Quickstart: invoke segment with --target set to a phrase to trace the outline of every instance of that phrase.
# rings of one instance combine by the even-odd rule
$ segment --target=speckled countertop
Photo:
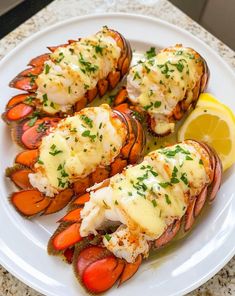
[[[166,0],[77,0],[56,0],[5,37],[0,42],[0,59],[23,40],[34,33],[57,22],[76,16],[93,13],[112,12],[123,12],[138,13],[146,15],[158,17],[185,29],[198,37],[210,46],[235,70],[235,53],[220,41],[209,33]],[[191,292],[188,296],[222,296],[235,295],[235,256],[223,269],[210,280],[195,291]],[[18,280],[10,274],[2,267],[0,267],[0,296],[8,296],[12,295],[17,296],[37,296],[41,295]]]

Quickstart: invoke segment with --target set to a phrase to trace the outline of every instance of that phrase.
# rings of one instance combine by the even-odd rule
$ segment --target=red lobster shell
[[[26,150],[18,154],[15,159],[15,164],[13,167],[6,169],[6,174],[16,186],[20,188],[21,190],[12,194],[10,198],[13,205],[22,215],[30,217],[40,213],[43,214],[52,214],[64,208],[73,197],[76,197],[75,204],[86,197],[81,197],[79,196],[85,193],[87,188],[112,176],[121,171],[129,164],[134,164],[141,158],[145,142],[145,136],[142,128],[139,122],[128,115],[115,110],[111,112],[113,117],[119,120],[126,131],[126,137],[123,146],[120,151],[120,154],[116,156],[114,160],[107,167],[98,166],[95,171],[85,177],[76,179],[76,181],[53,197],[47,197],[37,189],[33,188],[29,180],[29,175],[35,171],[34,165],[39,160],[39,153],[38,149]],[[97,110],[101,107],[92,107],[87,109]],[[75,114],[83,114],[86,109],[84,109],[80,112]]]
[[[71,110],[67,110],[65,114],[59,110],[50,117],[51,115],[42,110],[42,103],[37,97],[37,90],[36,79],[43,71],[47,71],[45,62],[51,60],[52,60],[50,53],[46,53],[37,57],[32,59],[29,63],[30,68],[27,69],[18,74],[10,83],[10,87],[16,88],[27,92],[26,93],[18,94],[11,98],[7,104],[6,109],[2,116],[5,121],[13,127],[13,137],[17,140],[19,144],[25,148],[32,149],[37,148],[33,145],[28,143],[28,134],[35,136],[35,130],[38,124],[45,123],[43,130],[44,134],[51,124],[54,125],[57,121],[59,117],[63,117],[69,113],[71,114],[82,109],[84,107],[98,96],[102,97],[107,91],[115,88],[118,83],[127,72],[131,63],[132,53],[129,43],[119,32],[106,28],[107,34],[115,40],[117,45],[120,49],[120,56],[116,64],[117,64],[116,69],[108,74],[107,76],[99,80],[94,88],[87,90],[84,96],[77,101]],[[69,40],[67,44],[51,47],[48,48],[52,53],[59,48],[66,47],[79,41],[73,40]],[[23,133],[27,130],[26,134]]]
[[[114,101],[114,105],[118,109],[123,111],[128,106],[121,104],[126,103],[133,105],[128,107],[128,112],[132,109],[146,117],[150,133],[156,136],[165,136],[171,133],[173,129],[169,127],[165,130],[161,131],[156,131],[161,119],[157,119],[153,116],[154,112],[158,112],[158,116],[163,116],[166,123],[174,125],[175,122],[180,120],[183,116],[190,108],[195,106],[199,96],[206,88],[209,77],[209,69],[204,58],[194,50],[190,48],[186,48],[181,45],[176,45],[176,46],[163,49],[160,53],[143,63],[139,65],[144,65],[140,71],[135,71],[139,66],[138,64],[130,69],[130,72],[127,77],[127,87],[123,87],[117,95]],[[144,95],[138,88],[135,84],[135,90],[133,91],[133,85],[130,83],[136,83],[137,79],[140,84],[146,85],[146,81],[144,79],[149,75],[148,73],[155,75],[154,82],[152,81],[149,97],[154,97],[150,105],[143,106],[143,104],[139,100],[140,95]],[[167,116],[163,111],[158,111],[158,108],[166,103],[164,101],[172,101],[176,99],[178,102]],[[172,89],[170,89],[170,83],[176,83],[172,75],[178,75],[182,75],[181,80],[177,81],[178,84],[173,84]],[[162,64],[161,58],[159,62],[158,60],[159,54],[166,54],[167,58],[166,62]],[[187,80],[190,74],[189,63],[192,63],[190,65],[196,73],[189,81]],[[177,94],[181,89],[180,81],[186,82],[183,88],[183,93],[182,97]],[[153,89],[157,89],[159,96],[155,95]],[[176,59],[177,63],[171,63],[172,58]],[[194,85],[192,82],[195,76],[197,76]],[[135,91],[135,94],[130,96],[129,91],[133,92]],[[192,84],[192,85],[187,85],[188,82]],[[135,99],[131,98],[135,96]]]
[[[115,257],[114,254],[105,248],[102,242],[102,235],[105,233],[99,230],[97,236],[91,235],[83,238],[80,234],[81,217],[80,214],[84,204],[90,199],[90,194],[88,193],[80,197],[73,202],[70,207],[70,211],[62,218],[58,221],[60,225],[51,238],[48,244],[48,252],[52,255],[64,255],[68,263],[73,263],[74,270],[77,277],[84,287],[91,293],[101,293],[111,288],[117,280],[121,284],[133,276],[138,269],[144,257],[140,254],[138,255],[135,262],[129,263],[123,259]],[[206,183],[201,184],[197,192],[201,192],[196,196],[189,196],[187,208],[184,215],[180,219],[175,218],[173,221],[157,239],[151,242],[151,248],[160,248],[172,240],[179,231],[180,227],[184,225],[184,230],[189,231],[194,223],[195,219],[200,213],[207,199],[212,203],[220,186],[222,174],[222,167],[221,162],[216,152],[207,145],[201,142],[197,142],[192,140],[188,140],[183,142],[194,147],[201,157],[199,164],[203,165],[205,169],[207,177]],[[98,190],[109,185],[110,180],[105,180],[99,187],[94,189],[94,191]]]

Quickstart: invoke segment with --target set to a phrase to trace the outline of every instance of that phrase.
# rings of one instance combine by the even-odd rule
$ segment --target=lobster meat
[[[140,164],[127,167],[120,173],[90,188],[87,193],[74,201],[70,206],[70,210],[64,217],[59,220],[60,224],[48,243],[48,252],[52,255],[62,255],[73,265],[76,276],[85,288],[92,293],[101,293],[109,289],[119,280],[119,285],[131,278],[139,268],[143,259],[148,257],[150,248],[157,249],[164,246],[174,238],[182,226],[185,231],[189,231],[203,208],[207,199],[212,203],[221,184],[222,170],[221,162],[216,152],[204,143],[190,140],[184,142],[156,150],[148,154]]]
[[[30,217],[40,213],[45,215],[54,213],[64,208],[73,197],[76,197],[74,204],[79,200],[84,200],[84,197],[80,198],[80,195],[84,194],[87,188],[108,178],[120,172],[129,164],[134,164],[141,158],[145,142],[145,135],[139,122],[128,115],[116,110],[112,110],[108,105],[104,104],[99,107],[92,107],[86,108],[65,119],[61,119],[42,139],[38,139],[39,143],[37,149],[25,150],[16,156],[14,166],[6,170],[6,174],[16,186],[22,190],[12,193],[10,199],[15,208],[24,216]]]
[[[156,54],[154,48],[147,52],[145,60],[140,60],[139,63],[131,68],[127,77],[127,82],[126,87],[123,87],[117,95],[114,101],[114,105],[121,110],[125,107],[124,103],[131,103],[134,110],[145,116],[151,133],[156,136],[164,136],[173,133],[176,121],[180,120],[187,111],[196,104],[200,94],[205,90],[209,77],[209,70],[206,61],[194,50],[178,44],[173,47],[165,48]]]
[[[115,88],[118,83],[127,72],[131,63],[132,53],[129,42],[119,33],[104,26],[101,31],[92,36],[75,40],[69,40],[67,44],[52,47],[48,47],[51,53],[46,53],[37,57],[32,59],[29,63],[30,68],[27,69],[18,74],[10,83],[10,87],[26,91],[26,93],[16,95],[10,99],[2,116],[5,121],[13,127],[13,131],[15,138],[22,138],[22,135],[26,128],[35,127],[41,120],[45,122],[44,127],[44,131],[47,129],[54,117],[63,117],[68,114],[72,114],[82,109],[98,95],[101,97],[109,90]],[[29,131],[34,133],[36,129]],[[49,115],[52,119],[48,118]]]

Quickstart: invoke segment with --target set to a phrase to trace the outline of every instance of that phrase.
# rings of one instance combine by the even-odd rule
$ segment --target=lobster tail
[[[178,185],[181,181],[183,188],[186,184],[191,191],[185,191],[185,200],[187,200],[187,207],[184,206],[181,215],[177,218],[173,213],[169,216],[167,221],[171,221],[158,238],[149,242],[149,246],[156,248],[160,248],[172,241],[182,226],[186,232],[190,230],[196,218],[200,213],[205,205],[206,199],[212,201],[219,188],[221,181],[221,176],[222,168],[221,163],[215,151],[206,144],[192,140],[186,140],[185,142],[152,152],[145,159],[141,164],[137,165],[133,168],[128,168],[121,173],[121,177],[115,178],[116,182],[120,182],[124,179],[126,175],[131,176],[129,171],[134,169],[134,174],[131,183],[141,196],[139,200],[148,199],[147,190],[147,186],[154,177],[159,185],[157,191],[170,192],[173,191],[164,191],[166,187],[172,188]],[[79,197],[73,201],[67,214],[59,220],[60,225],[48,243],[48,252],[52,255],[61,255],[67,258],[67,262],[72,262],[77,278],[88,291],[94,293],[100,293],[105,291],[113,286],[115,282],[119,281],[119,285],[133,276],[139,267],[145,254],[137,254],[134,260],[130,262],[119,258],[114,255],[116,238],[120,240],[116,250],[120,250],[123,248],[122,252],[116,254],[124,254],[125,246],[128,240],[128,235],[126,232],[123,243],[120,234],[127,228],[114,226],[118,234],[112,242],[109,250],[109,241],[112,240],[112,230],[106,229],[105,232],[99,228],[96,237],[92,234],[81,238],[80,233],[87,229],[87,219],[83,226],[83,220],[87,218],[86,214],[91,212],[96,200],[100,195],[103,199],[105,194],[104,188],[109,187],[109,192],[115,188],[111,178],[93,188],[92,193],[87,193]],[[174,165],[172,173],[166,164],[170,163],[170,159],[175,158],[178,153],[183,157],[186,161],[194,161],[194,165],[198,164],[196,168],[201,171],[201,175],[196,177],[200,182],[194,180],[193,174],[190,178],[187,171],[184,171],[182,162],[179,167]],[[161,201],[161,195],[156,192],[154,195],[156,199],[151,201],[153,208],[164,204],[164,207],[176,207],[179,211],[180,200],[175,203],[174,198],[165,193],[165,198]],[[159,162],[165,164],[163,169],[171,176],[171,182],[162,179],[159,175],[161,171]],[[135,183],[135,175],[139,169],[142,173],[141,177],[137,177],[138,182]],[[112,204],[107,204],[104,200],[105,209],[112,211]],[[136,130],[136,126],[130,123],[129,130]],[[138,249],[140,243],[136,237],[137,244],[134,250]],[[119,210],[119,200],[116,200],[115,205]],[[133,193],[128,191],[128,196],[132,199]],[[133,146],[133,144],[128,147],[129,155]],[[158,161],[157,166],[151,165],[154,161]],[[81,212],[87,202],[87,206],[82,213]],[[159,159],[163,154],[167,158],[163,158]],[[149,191],[153,192],[153,184]],[[134,232],[131,241],[135,241],[134,236]],[[63,242],[58,247],[58,241]],[[123,120],[130,120],[124,116]],[[72,229],[77,226],[76,232]],[[124,192],[125,200],[128,198]],[[145,183],[140,183],[145,179]],[[117,199],[119,195],[114,195]],[[77,240],[73,239],[77,235]],[[97,211],[97,220],[99,215]],[[121,191],[126,189],[120,188]],[[158,171],[154,171],[157,167]]]
[[[69,47],[72,53],[74,49],[70,47],[80,42],[80,38],[78,41],[70,39],[68,43],[53,47],[48,47],[52,54],[46,53],[31,60],[28,65],[31,67],[19,73],[9,84],[10,87],[22,90],[28,92],[23,94],[17,95],[10,99],[6,107],[6,110],[2,117],[8,124],[12,125],[13,123],[20,124],[21,121],[31,116],[36,109],[39,117],[42,117],[46,114],[44,113],[64,117],[65,113],[60,111],[62,107],[55,109],[53,101],[48,103],[47,93],[43,95],[43,99],[38,97],[38,87],[37,82],[40,75],[49,74],[51,66],[46,62],[60,63],[64,56],[62,52],[60,59],[53,60],[53,54],[63,48]],[[101,97],[109,90],[113,90],[129,69],[132,57],[132,51],[129,43],[119,32],[106,28],[105,29],[105,34],[111,37],[116,41],[116,45],[120,51],[119,57],[113,70],[109,72],[106,76],[98,80],[95,87],[91,88],[86,85],[86,90],[83,96],[78,96],[78,97],[71,111],[66,110],[66,113],[79,111],[92,101],[99,95]],[[102,47],[97,46],[96,50],[96,54],[102,54]],[[80,53],[81,61],[82,65],[89,66],[83,59],[82,53]],[[88,68],[89,71],[93,71],[97,70],[96,68]],[[102,69],[98,69],[102,73],[98,76],[103,76]],[[48,104],[52,107],[48,109]],[[68,91],[71,92],[71,86]],[[46,91],[50,93],[50,89]],[[100,32],[96,34],[102,34]],[[44,85],[47,85],[46,81]]]

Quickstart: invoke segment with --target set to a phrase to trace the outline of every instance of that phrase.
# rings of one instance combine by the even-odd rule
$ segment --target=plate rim
[[[109,12],[105,13],[99,13],[87,14],[83,16],[76,16],[56,23],[28,36],[15,47],[11,50],[1,59],[0,64],[1,68],[14,54],[28,43],[32,41],[38,37],[55,29],[68,24],[82,20],[97,18],[114,17],[126,17],[134,19],[138,19],[140,18],[144,20],[151,21],[169,28],[180,32],[185,35],[187,35],[190,39],[194,39],[197,43],[201,44],[211,54],[215,56],[223,64],[233,77],[235,80],[235,73],[232,68],[219,54],[203,41],[186,30],[176,25],[169,22],[153,16],[147,16],[140,14],[136,13]],[[35,276],[32,276],[29,278],[24,275],[19,271],[23,269],[20,269],[16,271],[14,269],[15,264],[13,260],[9,261],[4,261],[4,254],[0,249],[0,264],[11,274],[24,283],[30,287],[43,294],[53,296],[58,296],[52,292],[38,285],[36,281],[34,281]],[[214,268],[206,273],[205,276],[200,279],[189,286],[180,290],[170,296],[178,296],[183,295],[192,291],[200,286],[215,275],[219,271],[224,267],[235,254],[235,244],[234,246],[224,259],[220,263],[216,264]],[[0,189],[1,194],[2,196],[2,189]]]

